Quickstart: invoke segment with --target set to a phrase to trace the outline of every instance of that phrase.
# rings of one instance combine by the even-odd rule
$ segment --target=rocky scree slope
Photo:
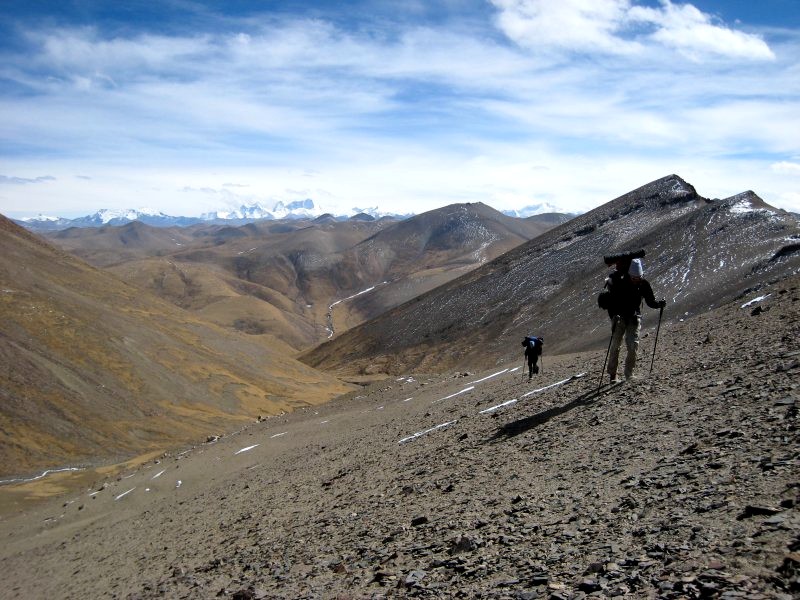
[[[514,362],[475,374],[460,370],[448,376],[405,374],[321,406],[250,426],[241,432],[158,461],[44,508],[0,521],[5,596],[83,598],[87,594],[120,598],[465,598],[735,598],[788,600],[800,594],[800,458],[798,429],[800,353],[800,278],[790,278],[701,315],[663,326],[652,376],[597,390],[603,351],[549,357],[543,373],[529,383]],[[643,355],[649,353],[652,336],[643,342]]]
[[[544,335],[546,352],[556,353],[601,347],[608,342],[609,318],[597,308],[596,300],[608,271],[601,257],[626,250],[644,248],[646,276],[658,297],[669,301],[663,318],[671,320],[701,313],[800,269],[800,222],[794,215],[768,206],[751,191],[725,200],[709,200],[699,196],[693,187],[674,174],[646,185],[551,230],[475,270],[350,331],[306,353],[301,359],[313,366],[342,373],[363,372],[401,373],[413,368],[433,372],[459,365],[482,364],[486,356],[518,356],[522,336],[530,334]],[[645,308],[644,328],[655,326],[659,313]]]

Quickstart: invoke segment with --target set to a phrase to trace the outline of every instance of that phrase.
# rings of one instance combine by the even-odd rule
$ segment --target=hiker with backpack
[[[611,260],[617,267],[606,279],[605,290],[597,300],[600,307],[606,309],[612,321],[612,335],[609,347],[607,370],[611,383],[620,383],[617,372],[621,347],[624,339],[627,351],[624,367],[624,375],[626,379],[632,379],[636,367],[641,321],[641,304],[643,299],[650,308],[663,310],[666,300],[656,300],[651,285],[643,276],[643,265],[641,259],[644,255],[644,251],[630,255],[620,255],[606,258],[607,265]]]
[[[524,354],[528,364],[529,376],[529,381],[534,373],[538,374],[539,372],[538,360],[542,353],[543,343],[543,337],[530,336],[526,336],[522,343],[525,348]]]

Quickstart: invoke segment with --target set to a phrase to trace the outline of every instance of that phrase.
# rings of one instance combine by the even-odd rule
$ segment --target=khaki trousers
[[[608,373],[612,375],[616,375],[618,367],[620,350],[624,339],[627,351],[625,362],[625,367],[624,374],[626,379],[632,377],[636,366],[639,343],[639,337],[641,326],[641,316],[632,316],[626,320],[622,318],[619,319],[612,335],[608,365]]]

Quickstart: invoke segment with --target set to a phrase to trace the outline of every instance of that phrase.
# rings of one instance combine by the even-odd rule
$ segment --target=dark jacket
[[[661,307],[660,303],[656,301],[651,286],[648,281],[642,278],[638,283],[634,283],[628,274],[615,271],[606,279],[606,287],[610,293],[608,313],[611,318],[618,315],[626,321],[635,316],[641,316],[641,303],[643,299],[650,308],[656,309]]]

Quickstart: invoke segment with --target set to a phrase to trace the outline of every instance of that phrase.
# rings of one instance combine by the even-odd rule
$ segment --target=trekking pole
[[[607,351],[601,372],[598,384],[598,392],[602,385],[603,374],[604,375],[609,354],[615,331],[619,317],[618,315],[615,315],[613,319],[612,326],[612,333],[609,342]]]
[[[523,358],[522,372],[522,376],[521,383],[524,383],[525,368],[526,366],[527,357],[525,355]]]
[[[662,320],[664,306],[660,307],[659,320],[657,328],[655,340],[654,342],[653,353],[651,361],[651,365],[649,374],[652,374],[653,367],[654,363],[655,353],[659,335],[660,328]]]

